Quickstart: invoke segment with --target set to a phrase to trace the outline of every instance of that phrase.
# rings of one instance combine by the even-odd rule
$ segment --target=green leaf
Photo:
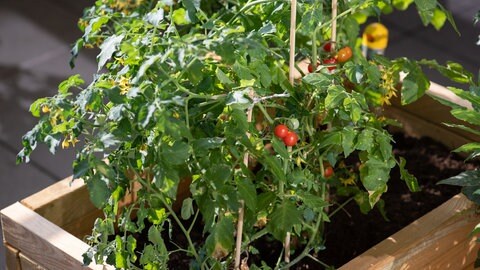
[[[250,70],[248,67],[241,64],[237,61],[236,61],[232,68],[233,68],[233,70],[237,75],[240,79],[245,80],[250,80],[255,79]]]
[[[102,208],[104,204],[106,204],[109,198],[111,193],[108,187],[106,181],[105,183],[104,178],[97,174],[94,175],[94,176],[90,178],[90,180],[86,183],[89,191],[90,199],[94,206],[98,208]]]
[[[88,25],[87,25],[85,29],[84,36],[87,37],[96,32],[104,25],[109,21],[109,18],[105,16],[101,16],[103,17],[97,17],[91,20],[90,21]]]
[[[392,0],[392,3],[394,7],[402,11],[406,10],[410,5],[410,4],[414,2],[414,0]]]
[[[197,85],[198,84],[202,81],[204,77],[204,73],[203,70],[204,66],[200,60],[196,59],[187,67],[187,73],[188,78],[193,85]]]
[[[76,159],[73,163],[73,179],[77,179],[80,178],[88,172],[90,168],[90,165],[87,159]]]
[[[328,88],[327,92],[328,92],[327,96],[325,99],[325,107],[328,109],[335,109],[340,106],[343,102],[343,101],[347,96],[347,95],[344,88],[340,86],[336,85],[333,85]]]
[[[237,186],[239,194],[239,197],[244,200],[247,207],[249,209],[255,212],[257,207],[257,197],[256,190],[255,186],[251,180],[247,178],[240,178],[237,182]]]
[[[30,105],[29,111],[31,112],[32,116],[36,117],[40,117],[41,113],[41,108],[48,100],[48,98],[40,98],[36,100]]]
[[[144,20],[149,23],[156,27],[159,27],[164,18],[164,8],[157,4],[157,6],[148,13],[145,16]]]
[[[193,199],[191,198],[187,198],[182,201],[181,215],[182,219],[187,220],[194,214],[193,203]]]
[[[425,94],[426,90],[430,87],[430,82],[426,76],[422,73],[420,69],[415,68],[414,70],[409,72],[407,76],[404,78],[401,91],[401,101],[403,105],[409,104],[415,101]]]
[[[431,21],[432,25],[434,26],[436,30],[440,30],[444,25],[447,19],[447,17],[446,13],[442,10],[438,8],[437,7],[434,11],[432,20]]]
[[[180,141],[176,141],[173,145],[169,146],[170,145],[162,145],[162,156],[165,161],[172,165],[181,165],[185,163],[188,158],[190,154],[190,149],[189,145],[185,142]]]
[[[466,126],[465,125],[455,124],[451,124],[445,123],[443,124],[449,127],[463,130],[467,132],[469,132],[476,135],[480,136],[480,131]]]
[[[124,35],[110,35],[104,42],[100,47],[101,51],[97,57],[98,63],[98,72],[105,65],[107,61],[111,59],[112,55],[114,54],[117,49],[118,45],[120,44],[124,37]]]
[[[273,212],[270,217],[270,221],[267,225],[267,228],[277,240],[282,241],[284,240],[286,233],[291,231],[294,225],[301,223],[302,219],[302,214],[293,203],[288,200],[284,200],[281,204],[279,204],[275,207]]]
[[[148,69],[155,63],[163,57],[161,56],[165,57],[165,55],[161,54],[157,54],[153,56],[147,56],[146,58],[147,60],[143,62],[138,71],[136,75],[132,80],[133,85],[134,84],[138,83]]]
[[[419,188],[418,182],[415,176],[411,174],[405,169],[406,161],[403,157],[400,157],[399,170],[400,168],[401,179],[405,181],[407,185],[407,186],[411,192],[416,192],[420,191],[420,186]]]
[[[454,150],[454,152],[465,152],[467,153],[476,151],[480,151],[480,143],[476,142],[472,142],[474,143],[468,143],[461,146]]]
[[[278,154],[284,159],[288,159],[287,160],[290,158],[290,154],[289,154],[285,145],[279,138],[275,137],[273,137],[272,140],[271,140],[274,151]]]
[[[471,187],[476,186],[480,186],[480,170],[468,170],[470,171],[465,171],[455,176],[437,182],[437,184],[445,184],[459,186],[465,187],[467,186]]]
[[[305,76],[302,79],[303,82],[311,85],[316,87],[317,88],[322,89],[326,89],[331,83],[331,77],[326,75],[327,74],[319,73],[310,73]]]
[[[225,257],[232,251],[234,242],[234,230],[235,232],[233,217],[231,216],[223,216],[214,227],[210,234],[206,240],[205,245],[208,255],[218,260],[219,260]]]
[[[361,84],[364,76],[363,66],[354,64],[353,62],[348,62],[344,65],[345,71],[345,73],[348,79],[352,82],[356,84]]]
[[[366,151],[372,147],[374,138],[373,133],[374,132],[370,129],[365,129],[361,131],[357,137],[356,148],[357,149],[362,151]]]
[[[451,110],[451,114],[456,118],[460,120],[462,120],[474,125],[480,125],[480,112],[475,111],[467,109],[459,108],[457,109],[455,109]]]
[[[356,131],[350,126],[348,126],[343,129],[342,134],[342,146],[344,153],[345,158],[347,157],[354,151],[355,139],[357,135]]]
[[[279,159],[276,158],[272,156],[266,155],[264,155],[263,158],[262,162],[266,169],[271,172],[278,182],[279,181],[286,181],[286,176],[283,170],[283,167]]]
[[[58,92],[61,94],[66,94],[71,87],[83,85],[84,81],[80,76],[79,74],[78,74],[70,76],[67,80],[65,80],[59,84],[58,88]]]
[[[185,9],[181,8],[180,8],[173,11],[173,15],[172,15],[174,23],[178,25],[185,25],[190,23],[191,22],[189,17]]]
[[[210,138],[200,138],[193,141],[192,145],[193,153],[198,157],[202,157],[208,155],[208,151],[212,149],[215,149],[221,147],[221,146],[225,140],[224,138],[217,137],[214,137]]]
[[[222,84],[226,85],[230,85],[234,83],[220,68],[221,67],[217,67],[215,73],[217,78]]]
[[[417,9],[422,21],[425,26],[429,24],[431,21],[433,17],[434,11],[437,5],[437,1],[435,0],[415,0],[415,4],[417,5]]]
[[[307,193],[299,193],[299,196],[303,202],[303,203],[317,212],[322,211],[322,209],[330,205],[329,203],[324,200],[319,196]]]
[[[230,167],[224,164],[212,164],[212,166],[208,168],[207,169],[205,173],[205,178],[210,184],[214,189],[218,190],[220,189],[231,179],[232,175],[232,171]]]

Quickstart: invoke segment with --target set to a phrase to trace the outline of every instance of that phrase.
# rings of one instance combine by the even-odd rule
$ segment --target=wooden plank
[[[6,266],[6,270],[22,270],[21,267],[19,255],[19,251],[13,247],[6,243],[4,243],[5,249]]]
[[[469,238],[469,234],[475,226],[480,222],[480,217],[474,212],[474,204],[462,195],[456,195],[451,199],[427,214],[354,259],[340,268],[340,270],[389,269],[447,269],[445,266],[446,261],[455,261],[457,264],[454,269],[462,269],[462,266],[469,266],[476,257],[476,251],[479,247]],[[437,266],[441,268],[429,268]]]
[[[30,259],[37,262],[41,262],[44,267],[48,269],[67,269],[71,270],[84,269],[93,269],[97,270],[104,269],[113,269],[113,267],[96,265],[82,266],[82,254],[89,249],[88,245],[51,222],[47,220],[22,204],[18,202],[0,211],[4,237],[5,242],[14,247]]]
[[[68,177],[22,200],[21,203],[58,226],[63,228],[68,232],[77,237],[82,239],[86,235],[90,234],[95,218],[102,216],[102,212],[98,209],[94,207],[90,200],[87,188],[82,179],[77,179],[72,182],[72,177]]]
[[[21,269],[24,270],[47,270],[47,269],[38,264],[26,256],[22,253],[19,254],[21,265]]]

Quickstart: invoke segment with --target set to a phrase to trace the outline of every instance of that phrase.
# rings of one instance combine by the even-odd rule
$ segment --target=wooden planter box
[[[89,248],[81,239],[90,233],[94,220],[102,214],[90,203],[87,188],[80,179],[71,183],[71,178],[67,178],[33,195],[2,210],[1,217],[3,232],[3,241],[6,248],[7,270],[46,269],[114,269],[110,266],[94,265],[82,266],[82,254]],[[377,245],[340,268],[345,270],[374,269],[472,269],[477,254],[478,246],[469,233],[480,220],[480,216],[475,213],[475,206],[462,195],[457,195],[442,205]],[[419,135],[429,136],[442,142],[453,149],[467,142],[480,139],[469,134],[447,128],[440,123],[445,122],[456,122],[449,114],[449,108],[440,105],[429,97],[424,97],[421,101],[405,107],[394,106],[385,113],[402,121],[406,132],[412,135]],[[434,84],[430,90],[431,95],[444,96],[448,94],[439,86]],[[450,99],[467,106],[463,101],[451,95]]]

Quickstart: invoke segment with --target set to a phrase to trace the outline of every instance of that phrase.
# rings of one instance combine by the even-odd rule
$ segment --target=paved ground
[[[60,151],[57,156],[51,156],[43,146],[33,156],[30,164],[15,165],[15,156],[21,145],[21,136],[34,125],[35,120],[28,112],[28,107],[36,98],[53,95],[59,82],[73,74],[80,73],[87,81],[91,78],[96,66],[94,56],[85,54],[78,59],[76,69],[71,71],[68,65],[70,44],[81,34],[76,27],[77,18],[81,15],[84,6],[90,5],[94,0],[2,0],[0,4],[0,209],[49,185],[71,174],[71,162],[74,155],[73,151]],[[474,27],[472,21],[473,16],[480,8],[480,1],[465,1],[446,0],[445,7],[452,10],[462,36],[458,36],[449,25],[439,33],[431,28],[424,28],[415,11],[389,15],[381,21],[390,29],[390,45],[385,54],[392,57],[406,56],[418,59],[427,58],[437,59],[441,63],[450,60],[462,63],[465,67],[477,75],[480,65],[480,46],[475,46],[480,30],[479,26]],[[431,80],[446,85],[451,84],[434,72],[428,72]],[[4,250],[0,247],[0,269],[4,269]]]

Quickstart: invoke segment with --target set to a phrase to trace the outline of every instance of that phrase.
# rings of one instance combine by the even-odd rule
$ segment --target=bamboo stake
[[[331,39],[331,45],[332,51],[335,51],[337,34],[336,28],[337,30],[337,11],[338,5],[337,0],[332,0],[332,20]]]
[[[296,26],[296,12],[297,0],[291,0],[291,7],[290,30],[290,44],[289,67],[289,80],[292,87],[294,84],[294,79],[295,57],[295,48]],[[284,260],[287,264],[290,262],[290,251],[291,233],[287,232],[285,239],[284,248],[285,249]],[[289,148],[290,152],[291,150],[290,146]]]
[[[244,200],[239,200],[240,206],[238,212],[237,233],[236,237],[235,258],[234,269],[236,270],[240,269],[241,259],[241,249],[243,229],[244,217]],[[251,123],[253,118],[253,114],[254,102],[252,102],[252,105],[248,107],[247,114],[247,122]],[[248,168],[249,158],[249,154],[247,151],[244,155],[244,159],[243,161],[244,165]],[[254,92],[252,88],[249,93],[250,98],[254,101]],[[250,137],[250,133],[247,133],[247,137]]]

